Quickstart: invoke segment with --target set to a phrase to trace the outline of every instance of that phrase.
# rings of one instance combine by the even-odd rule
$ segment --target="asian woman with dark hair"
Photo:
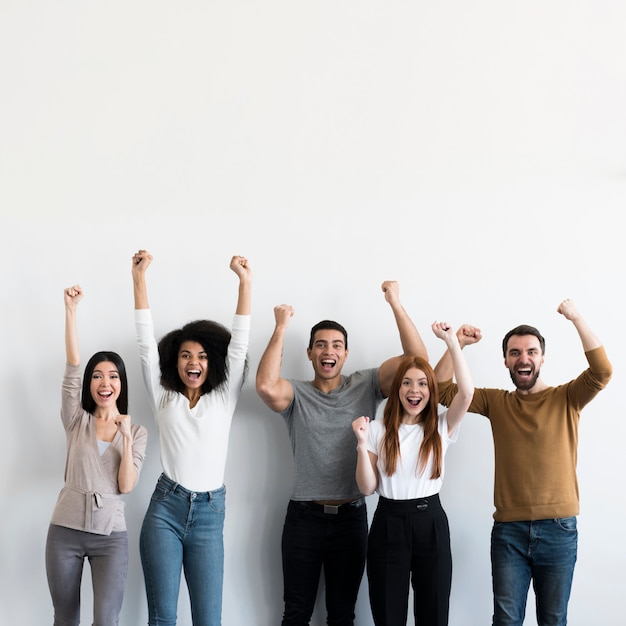
[[[82,287],[75,285],[64,290],[66,366],[62,389],[61,419],[66,432],[67,452],[64,483],[52,515],[46,546],[46,568],[53,605],[55,626],[76,626],[80,621],[80,595],[84,558],[90,561],[93,591],[94,623],[100,626],[117,626],[126,583],[128,563],[128,541],[122,494],[129,493],[134,488],[143,464],[147,440],[147,431],[142,425],[132,424],[128,409],[128,391],[124,362],[117,353],[108,351],[95,353],[87,363],[81,386],[76,308],[83,295]]]

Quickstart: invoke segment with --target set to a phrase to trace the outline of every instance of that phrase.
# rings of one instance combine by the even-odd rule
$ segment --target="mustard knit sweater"
[[[579,514],[579,493],[576,473],[579,419],[581,409],[595,397],[608,383],[612,374],[612,367],[602,346],[585,353],[589,366],[582,374],[568,383],[529,394],[497,389],[477,388],[468,411],[486,416],[491,424],[494,444],[495,462],[494,500],[496,521],[514,521],[546,519],[572,516]],[[448,407],[458,387],[450,380],[439,384],[440,403]]]

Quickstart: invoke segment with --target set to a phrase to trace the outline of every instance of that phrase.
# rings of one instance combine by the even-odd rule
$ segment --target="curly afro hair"
[[[227,352],[231,337],[231,332],[225,327],[219,323],[207,320],[196,320],[188,323],[181,328],[168,333],[158,342],[159,359],[161,374],[161,383],[163,387],[171,391],[183,393],[185,390],[185,386],[178,373],[178,355],[181,345],[188,340],[199,343],[208,354],[208,366],[207,377],[201,388],[202,394],[206,394],[218,388],[224,384],[228,376]]]

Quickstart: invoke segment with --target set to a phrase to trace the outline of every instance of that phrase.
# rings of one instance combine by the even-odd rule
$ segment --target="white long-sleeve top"
[[[239,398],[244,378],[250,327],[250,316],[234,315],[227,357],[229,374],[225,385],[218,390],[203,395],[193,409],[189,407],[189,401],[183,394],[167,390],[161,386],[158,348],[150,309],[136,309],[135,314],[136,332],[144,381],[159,432],[161,465],[166,476],[190,491],[203,492],[215,490],[223,486],[230,429],[234,412]]]

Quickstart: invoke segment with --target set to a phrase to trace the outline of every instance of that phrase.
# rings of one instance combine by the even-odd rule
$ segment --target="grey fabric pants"
[[[49,587],[54,608],[54,626],[77,626],[80,622],[80,594],[84,560],[88,558],[91,568],[91,574],[94,598],[93,603],[94,609],[93,626],[117,626],[121,609],[128,568],[128,541],[127,532],[114,532],[107,536],[70,529],[55,525],[49,525],[46,547],[46,568]]]

